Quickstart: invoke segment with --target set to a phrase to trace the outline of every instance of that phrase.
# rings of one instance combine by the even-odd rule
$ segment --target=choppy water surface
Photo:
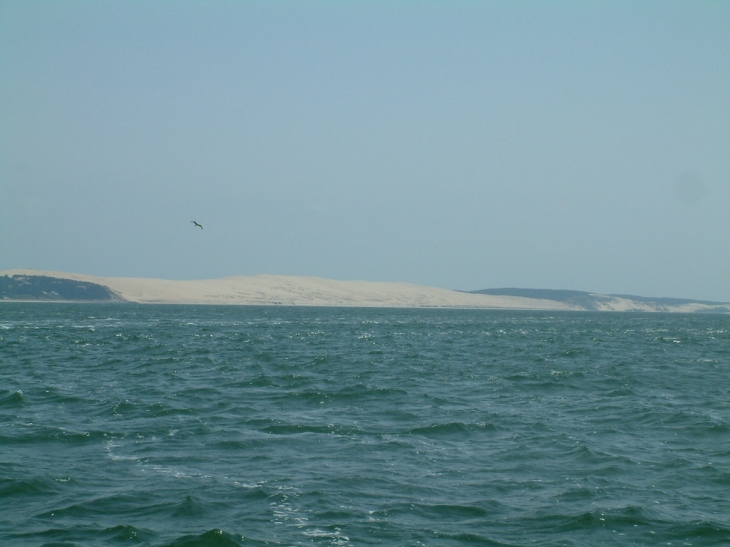
[[[0,304],[0,545],[46,546],[433,545],[730,545],[730,320],[729,316],[298,308],[23,304]]]

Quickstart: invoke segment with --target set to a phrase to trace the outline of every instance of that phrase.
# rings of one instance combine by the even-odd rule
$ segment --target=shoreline
[[[699,313],[730,313],[730,304],[689,301],[682,303],[668,304],[641,297],[636,298],[585,293],[597,298],[592,307],[564,301],[532,297],[473,293],[399,282],[343,281],[312,277],[285,276],[266,274],[251,276],[235,276],[205,280],[171,280],[144,278],[103,277],[72,273],[38,270],[17,269],[0,271],[0,278],[17,276],[76,281],[98,285],[109,291],[112,297],[108,299],[24,298],[20,299],[0,298],[0,302],[106,303],[268,306],[388,308],[516,310]]]
[[[18,269],[0,271],[0,276],[40,276],[94,283],[107,288],[124,301],[135,303],[156,304],[181,304],[307,306],[388,308],[502,309],[523,309],[570,310],[575,308],[555,301],[508,296],[479,295],[452,290],[397,282],[343,281],[311,277],[284,276],[265,274],[250,276],[237,276],[206,280],[194,280],[190,281],[138,278],[101,277],[72,273],[36,270]]]

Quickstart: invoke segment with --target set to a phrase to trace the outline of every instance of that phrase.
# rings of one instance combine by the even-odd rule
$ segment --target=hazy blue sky
[[[100,275],[194,279],[263,273],[409,282],[450,288],[531,287],[730,300],[730,1],[535,2],[284,2],[0,1],[0,268],[40,268]]]

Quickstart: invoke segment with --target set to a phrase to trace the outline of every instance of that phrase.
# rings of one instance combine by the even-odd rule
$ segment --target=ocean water
[[[730,545],[730,316],[691,315],[262,307],[172,306],[1,303],[0,308],[0,546],[419,546],[461,546]]]

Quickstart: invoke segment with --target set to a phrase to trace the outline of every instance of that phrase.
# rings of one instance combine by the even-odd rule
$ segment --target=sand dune
[[[101,277],[62,272],[31,270],[0,270],[0,276],[26,275],[51,277],[90,282],[105,286],[115,293],[122,300],[139,303],[323,306],[449,308],[534,310],[680,312],[684,313],[705,312],[728,313],[730,305],[693,302],[670,304],[645,299],[584,293],[599,297],[591,307],[572,302],[521,296],[465,293],[453,290],[395,282],[343,281],[309,277],[270,275],[240,276],[208,280],[177,281],[160,279]]]
[[[180,281],[140,278],[111,278],[61,272],[30,270],[9,270],[0,272],[0,275],[38,275],[91,282],[106,286],[125,300],[138,303],[272,305],[392,307],[528,309],[565,310],[575,309],[563,303],[553,301],[519,297],[470,294],[451,290],[404,283],[329,280],[320,278],[270,275],[240,276],[209,280]]]

